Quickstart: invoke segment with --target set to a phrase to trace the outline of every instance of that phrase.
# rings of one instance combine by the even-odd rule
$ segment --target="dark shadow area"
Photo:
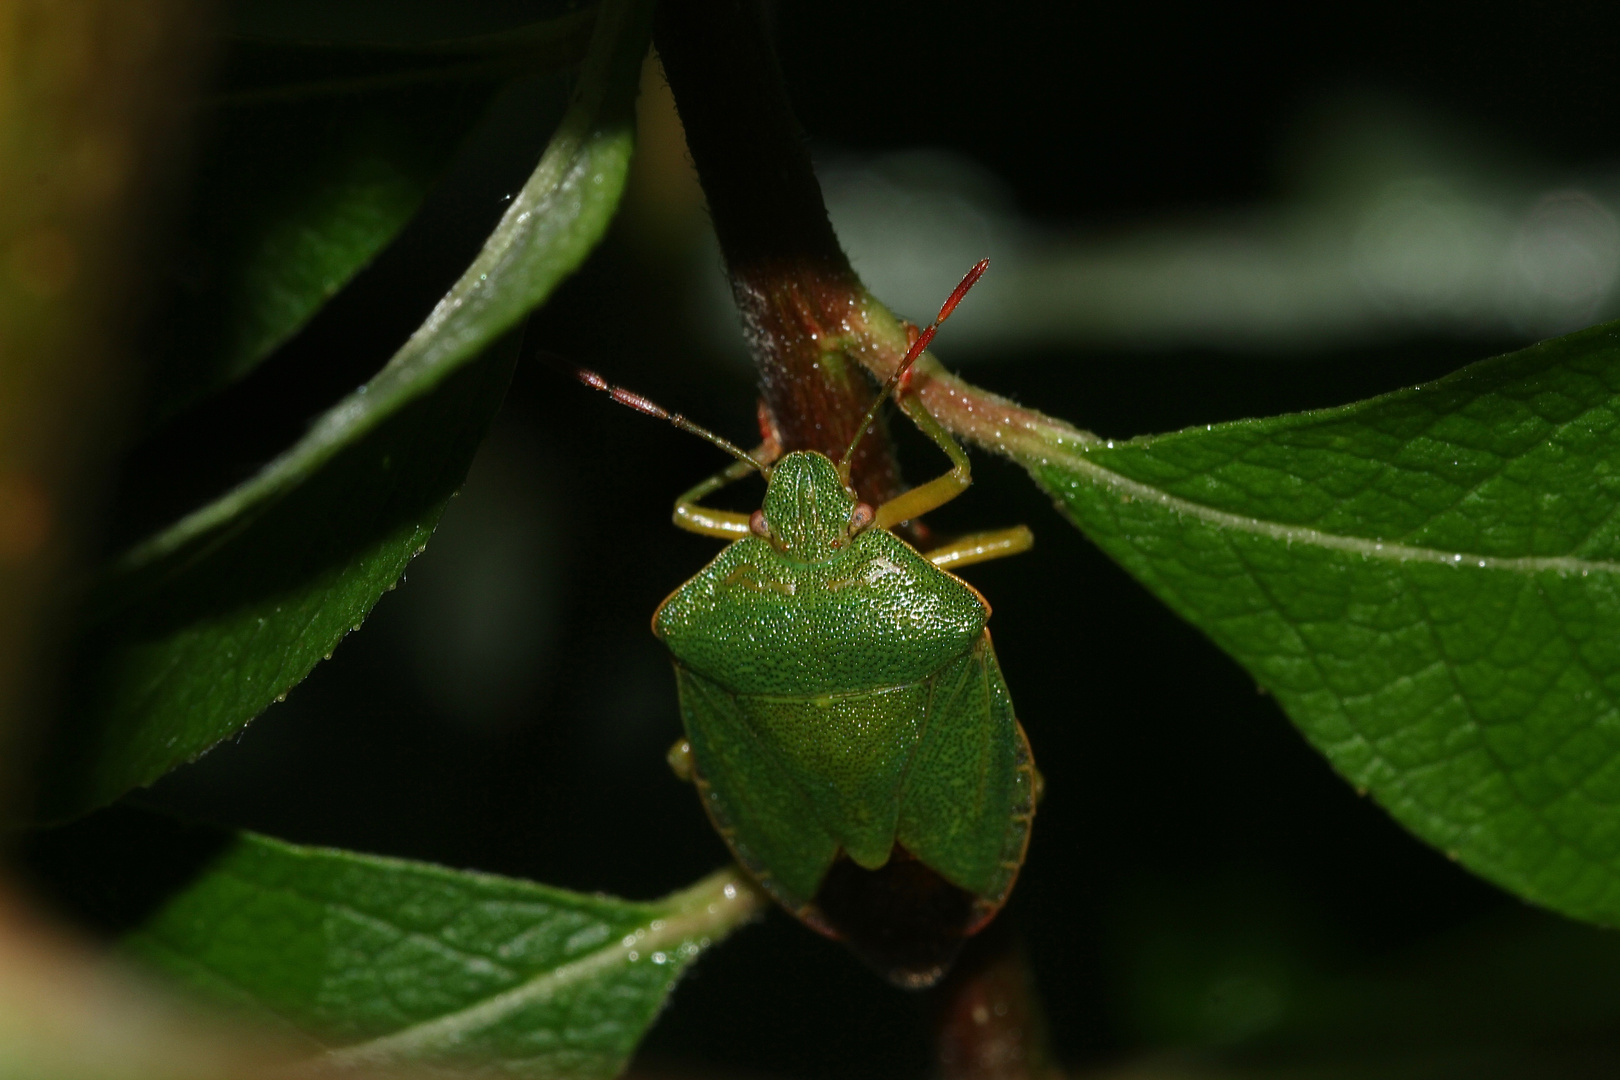
[[[948,882],[897,845],[887,864],[874,871],[865,870],[846,857],[840,857],[828,872],[813,901],[829,922],[872,970],[901,988],[915,990],[933,986],[948,970],[965,944],[968,929],[979,920],[974,895]]]
[[[198,877],[236,841],[232,830],[186,822],[166,815],[120,806],[91,815],[68,826],[27,835],[17,854],[17,865],[36,896],[101,939],[112,940],[146,922],[168,899]]]

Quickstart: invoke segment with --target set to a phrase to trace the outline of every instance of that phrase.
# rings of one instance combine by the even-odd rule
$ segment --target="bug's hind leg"
[[[952,570],[981,562],[1021,553],[1030,549],[1035,541],[1028,527],[1017,526],[1011,528],[970,534],[925,553],[925,557],[935,566]]]

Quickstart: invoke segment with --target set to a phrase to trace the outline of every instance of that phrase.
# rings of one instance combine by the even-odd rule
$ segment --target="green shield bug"
[[[1023,527],[969,536],[923,554],[889,530],[958,496],[972,482],[965,452],[906,388],[911,366],[988,264],[983,260],[965,276],[880,392],[858,430],[864,434],[888,395],[951,460],[951,471],[876,507],[860,502],[850,489],[849,464],[861,434],[838,463],[815,451],[779,454],[768,444],[752,454],[600,376],[576,368],[579,379],[631,407],[706,438],[738,461],[679,497],[674,516],[678,527],[734,541],[658,607],[652,629],[672,654],[686,736],[671,752],[671,765],[697,787],[706,812],[738,861],[781,906],[818,932],[847,943],[876,970],[903,987],[931,986],[947,969],[964,941],[990,921],[1007,899],[1024,859],[1039,783],[1025,734],[1017,720],[988,633],[989,603],[949,569],[1026,550],[1033,540]],[[757,471],[768,481],[763,505],[750,515],[701,506],[715,491]]]

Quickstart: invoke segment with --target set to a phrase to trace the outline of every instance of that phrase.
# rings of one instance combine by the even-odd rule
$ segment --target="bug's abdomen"
[[[918,741],[927,706],[927,683],[872,691],[810,697],[755,696],[739,698],[739,706],[762,749],[805,794],[819,823],[836,838],[852,860],[870,870],[887,863],[893,846],[899,811],[901,782]]]

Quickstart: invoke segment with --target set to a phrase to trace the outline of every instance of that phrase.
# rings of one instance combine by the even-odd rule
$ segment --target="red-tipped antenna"
[[[913,340],[901,362],[883,386],[864,417],[851,443],[839,464],[839,468],[846,478],[856,448],[876,417],[881,406],[907,376],[912,366],[928,347],[940,326],[954,311],[961,301],[988,269],[989,259],[981,259],[967,272],[942,305],[934,321]]]
[[[667,421],[681,430],[698,436],[753,467],[763,475],[768,473],[766,467],[746,452],[727,440],[711,432],[678,413],[672,413],[643,395],[610,383],[599,374],[551,354],[551,361],[572,374],[587,387],[607,393],[613,400],[646,415]]]

